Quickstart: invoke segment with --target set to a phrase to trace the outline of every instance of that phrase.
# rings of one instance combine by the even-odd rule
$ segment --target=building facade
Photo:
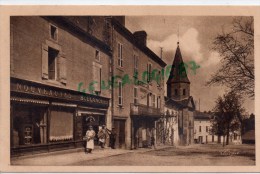
[[[124,25],[125,18],[121,16],[68,16],[64,17],[58,16],[31,16],[23,17],[11,17],[10,27],[11,45],[11,156],[19,154],[45,152],[56,150],[80,147],[84,146],[83,138],[89,125],[93,126],[96,133],[104,123],[108,129],[114,128],[117,134],[116,143],[116,148],[125,148],[130,149],[149,146],[152,135],[156,138],[156,121],[163,115],[164,95],[164,79],[161,73],[166,64],[146,46],[146,34],[143,30],[132,34]],[[97,146],[98,140],[96,136],[95,142]]]
[[[156,122],[161,116],[163,112],[164,92],[164,87],[163,78],[160,73],[165,66],[165,62],[162,60],[146,46],[146,41],[147,35],[145,31],[138,31],[132,34],[125,26],[124,21],[124,17],[119,17],[117,18],[111,18],[111,40],[113,53],[112,60],[112,76],[115,85],[112,89],[112,103],[113,127],[117,130],[118,140],[116,141],[117,147],[121,148],[134,149],[141,147],[146,147],[150,146],[151,138],[153,135],[156,139]]]
[[[11,127],[11,155],[26,153],[48,152],[53,150],[80,147],[84,145],[82,138],[84,136],[89,124],[93,125],[95,131],[98,131],[100,125],[105,124],[110,128],[112,119],[111,110],[111,90],[103,90],[99,84],[104,81],[106,82],[110,80],[110,63],[112,54],[109,46],[106,41],[102,30],[97,30],[94,28],[105,28],[104,18],[98,17],[93,18],[87,17],[57,17],[21,16],[19,17],[11,17],[10,23],[11,29]]]

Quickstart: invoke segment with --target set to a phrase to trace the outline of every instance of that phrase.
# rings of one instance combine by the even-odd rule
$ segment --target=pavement
[[[121,155],[131,153],[142,153],[152,151],[155,149],[147,148],[141,148],[133,150],[119,149],[112,149],[108,147],[108,148],[101,149],[99,146],[92,151],[92,153],[86,154],[85,153],[83,148],[73,149],[61,151],[45,153],[25,156],[13,157],[11,160],[11,165],[16,165],[37,166],[68,166],[68,165],[80,163],[93,160],[102,159],[109,157]],[[156,150],[158,150],[166,148],[173,147],[174,146],[157,146]]]

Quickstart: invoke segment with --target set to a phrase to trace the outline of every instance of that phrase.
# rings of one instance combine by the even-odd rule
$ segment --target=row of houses
[[[11,16],[10,21],[10,71],[11,77],[10,81],[11,135],[11,156],[22,154],[46,152],[65,149],[82,147],[84,144],[83,137],[91,124],[96,132],[104,125],[109,129],[114,128],[117,134],[116,143],[116,148],[135,149],[149,146],[151,137],[154,136],[157,144],[172,143],[170,144],[188,145],[194,143],[194,139],[202,142],[210,138],[201,138],[197,131],[197,127],[194,123],[195,104],[190,93],[190,83],[184,66],[180,67],[183,63],[180,47],[178,42],[172,65],[167,67],[165,62],[146,46],[147,36],[146,31],[137,31],[132,33],[125,27],[125,16]],[[167,96],[164,95],[164,88],[167,84]],[[97,137],[94,144],[98,144]]]
[[[11,63],[11,151],[12,155],[24,153],[52,151],[52,150],[82,147],[84,143],[82,139],[89,125],[92,125],[97,133],[101,125],[106,125],[108,129],[115,128],[117,134],[116,147],[130,149],[147,146],[147,135],[156,134],[155,130],[156,122],[163,114],[164,98],[164,77],[161,73],[167,64],[146,46],[147,35],[145,31],[138,31],[132,34],[125,26],[125,16],[68,16],[64,17],[58,16],[18,16],[10,18]],[[152,81],[152,73],[156,79]]]

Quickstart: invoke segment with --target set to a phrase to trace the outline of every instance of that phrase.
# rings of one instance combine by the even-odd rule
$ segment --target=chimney
[[[135,31],[137,32],[133,32],[135,33],[133,34],[135,39],[137,42],[139,44],[143,46],[146,46],[147,38],[147,33],[144,31]]]

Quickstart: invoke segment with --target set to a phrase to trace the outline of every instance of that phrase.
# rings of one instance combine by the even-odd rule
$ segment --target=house
[[[84,136],[89,125],[93,125],[95,131],[98,131],[100,125],[106,124],[111,127],[111,93],[109,90],[101,89],[100,82],[110,80],[110,71],[109,64],[112,56],[110,48],[103,37],[104,18],[100,17],[81,17],[39,16],[13,16],[10,18],[11,52],[11,94],[11,155],[28,154],[80,147],[84,145],[82,138]],[[95,141],[97,145],[97,138]]]
[[[164,82],[162,77],[161,79],[161,71],[167,65],[164,61],[148,48],[146,44],[147,40],[147,33],[144,31],[137,31],[133,33],[128,30],[125,26],[125,17],[110,18],[111,30],[112,58],[111,65],[112,77],[114,80],[115,87],[112,88],[112,123],[117,132],[118,138],[116,142],[118,148],[134,149],[142,147],[146,147],[150,146],[151,136],[156,137],[156,121],[160,118],[163,113],[164,97]]]

